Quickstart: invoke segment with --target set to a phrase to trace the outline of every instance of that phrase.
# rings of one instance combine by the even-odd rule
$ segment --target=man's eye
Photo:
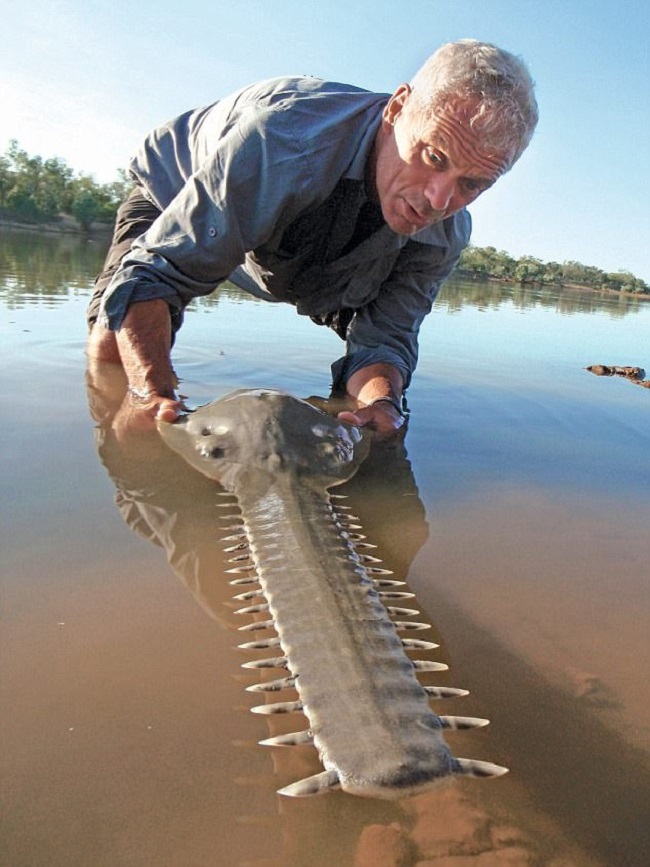
[[[465,189],[468,194],[477,195],[481,193],[486,187],[478,181],[474,180],[470,178],[466,178],[464,182]]]
[[[442,165],[443,160],[440,154],[434,150],[427,148],[424,151],[424,157],[425,161],[430,165],[438,167]]]

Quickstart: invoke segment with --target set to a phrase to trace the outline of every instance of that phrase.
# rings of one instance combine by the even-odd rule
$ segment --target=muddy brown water
[[[225,865],[483,867],[487,865],[646,865],[650,863],[649,501],[650,497],[649,391],[583,371],[591,363],[649,366],[650,305],[623,299],[457,283],[450,285],[424,328],[420,367],[409,393],[412,416],[403,448],[378,448],[347,488],[350,503],[385,564],[408,583],[441,648],[427,655],[450,664],[449,673],[424,675],[426,682],[466,687],[471,696],[435,703],[436,711],[490,717],[488,729],[449,736],[456,753],[506,764],[511,774],[496,781],[460,781],[422,796],[388,804],[337,794],[302,801],[279,798],[275,789],[319,769],[313,749],[263,749],[257,740],[301,727],[301,716],[264,719],[247,710],[259,701],[243,689],[254,677],[239,667],[245,661],[220,533],[214,486],[167,453],[155,435],[119,443],[111,426],[120,382],[85,373],[83,311],[102,251],[98,245],[15,234],[0,236],[2,368],[2,561],[0,770],[1,774],[0,864],[13,866],[208,867]],[[266,306],[227,287],[189,313],[174,355],[192,406],[242,386],[282,387],[301,397],[327,394],[329,364],[342,351],[337,339],[280,305]]]

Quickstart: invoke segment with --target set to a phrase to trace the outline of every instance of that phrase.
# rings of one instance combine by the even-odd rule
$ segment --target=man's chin
[[[422,221],[415,223],[410,222],[403,218],[393,221],[389,223],[390,228],[397,234],[407,236],[411,236],[421,231],[434,225],[444,219],[444,216],[440,216],[430,220]]]

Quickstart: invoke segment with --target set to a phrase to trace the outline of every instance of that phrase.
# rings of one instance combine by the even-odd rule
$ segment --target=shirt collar
[[[359,145],[357,152],[352,162],[343,177],[347,179],[365,181],[366,167],[373,148],[377,132],[380,126],[383,109],[389,97],[386,94],[386,99],[379,103],[373,106],[373,114]]]

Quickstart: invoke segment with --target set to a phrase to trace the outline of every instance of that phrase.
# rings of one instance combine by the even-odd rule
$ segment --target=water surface
[[[118,443],[110,424],[121,395],[119,382],[86,378],[84,309],[103,253],[102,244],[13,233],[0,235],[0,335],[2,342],[2,576],[0,761],[3,781],[0,860],[5,865],[126,867],[270,864],[303,867],[394,864],[643,865],[649,864],[650,734],[648,535],[650,391],[618,379],[596,378],[583,369],[593,363],[649,366],[650,304],[608,296],[457,282],[448,287],[423,328],[420,366],[408,395],[412,413],[404,449],[378,449],[348,488],[351,503],[386,564],[409,583],[442,648],[430,657],[449,663],[450,671],[426,680],[469,688],[471,696],[435,705],[440,712],[490,717],[490,728],[449,738],[456,753],[506,764],[512,772],[496,782],[467,781],[391,805],[338,794],[306,801],[279,799],[276,789],[319,768],[312,749],[270,750],[256,744],[270,733],[300,729],[300,718],[265,720],[252,714],[237,625],[213,486],[165,450],[155,436]],[[241,387],[281,387],[301,397],[328,394],[330,364],[342,351],[339,340],[282,305],[267,305],[226,286],[189,312],[173,357],[191,406]]]

